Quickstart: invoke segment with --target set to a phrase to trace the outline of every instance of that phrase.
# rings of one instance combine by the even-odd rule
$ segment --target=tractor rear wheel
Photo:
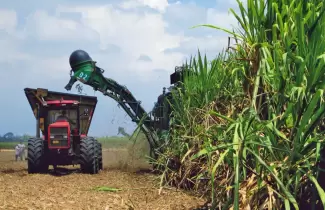
[[[86,137],[82,139],[80,145],[80,160],[79,158],[81,170],[84,173],[93,174],[97,174],[99,170],[99,166],[97,148],[97,140],[92,137]]]
[[[97,144],[98,148],[98,153],[97,151],[98,156],[99,170],[102,170],[103,168],[102,153],[102,144],[98,142]]]
[[[40,138],[30,138],[28,141],[28,153],[27,157],[28,163],[28,173],[32,174],[35,173],[45,173],[48,171],[49,165],[45,156],[46,155],[45,151],[44,140]]]

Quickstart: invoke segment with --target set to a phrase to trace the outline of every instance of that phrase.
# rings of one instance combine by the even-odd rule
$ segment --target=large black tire
[[[95,174],[97,174],[99,171],[99,166],[97,148],[97,140],[96,140],[92,137],[86,137],[82,139],[80,145],[80,156],[79,160],[82,173]]]
[[[98,152],[97,150],[98,154],[99,171],[100,170],[104,169],[103,168],[102,153],[102,144],[98,142],[97,144],[98,148]]]
[[[32,174],[35,173],[46,173],[48,172],[49,164],[48,164],[45,151],[46,149],[44,145],[44,140],[40,138],[30,138],[28,141],[28,153],[27,157],[28,165],[28,173]]]

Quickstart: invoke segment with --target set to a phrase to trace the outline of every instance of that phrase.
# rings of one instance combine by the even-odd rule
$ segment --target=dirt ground
[[[186,209],[193,209],[203,204],[205,200],[191,196],[187,193],[175,190],[170,188],[163,189],[159,195],[159,178],[155,175],[145,172],[148,166],[144,161],[130,161],[127,150],[118,150],[104,150],[103,154],[104,170],[95,175],[88,175],[79,173],[78,166],[74,167],[62,168],[57,174],[52,171],[44,175],[27,173],[27,161],[14,162],[14,151],[0,151],[0,209],[58,209],[79,210],[83,209],[92,210],[100,209],[104,210],[113,209],[134,209],[149,210],[162,209],[166,210],[171,209],[179,210]],[[106,192],[93,190],[92,188],[102,186],[121,189],[121,191],[115,192]]]

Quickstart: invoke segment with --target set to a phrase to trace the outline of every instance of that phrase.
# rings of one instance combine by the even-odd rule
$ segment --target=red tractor
[[[87,136],[92,118],[97,102],[97,97],[87,96],[49,91],[46,89],[37,89],[25,88],[24,91],[32,109],[37,122],[36,131],[36,137],[28,139],[28,173],[47,173],[50,165],[55,168],[59,165],[76,165],[80,164],[80,168],[83,173],[96,174],[103,168],[102,157],[102,145],[95,138]],[[42,131],[43,136],[39,137]]]

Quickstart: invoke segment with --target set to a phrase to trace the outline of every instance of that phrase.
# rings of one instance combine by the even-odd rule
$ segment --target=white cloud
[[[227,11],[227,13],[230,9],[231,7],[236,13],[240,14],[239,4],[238,4],[237,0],[227,0],[229,1],[221,0],[216,0],[216,4],[219,5],[215,8],[218,9],[220,10],[218,11]],[[238,1],[242,3],[243,7],[247,9],[247,1],[240,0]]]
[[[177,47],[179,42],[182,38],[182,36],[175,35],[171,35],[165,32],[165,27],[169,26],[163,19],[161,15],[159,14],[148,13],[140,14],[133,12],[123,12],[109,5],[105,6],[92,8],[75,8],[74,11],[82,13],[82,18],[81,22],[86,26],[93,29],[100,34],[101,46],[102,50],[106,48],[108,44],[116,44],[124,50],[136,55],[137,56],[140,51],[145,54],[148,54],[157,52],[161,52],[166,48],[173,47]]]
[[[45,78],[58,79],[66,77],[66,79],[69,79],[69,71],[70,69],[68,57],[70,55],[62,55],[64,56],[48,58],[43,60],[44,59],[39,59],[36,57],[34,57],[31,63],[30,68],[30,73],[37,76]],[[41,68],[40,70],[40,67],[47,67],[45,68]]]
[[[179,28],[182,30],[187,29],[192,26],[196,24],[200,24],[206,19],[207,13],[206,14],[207,9],[203,7],[200,7],[194,3],[186,3],[176,2],[167,8],[167,13],[166,11],[165,18],[166,18],[178,21],[184,21],[185,25],[186,28]],[[182,26],[180,27],[183,27],[183,23]]]
[[[166,0],[130,0],[121,3],[120,6],[125,9],[131,9],[143,6],[147,6],[153,9],[158,10],[158,11],[163,13],[169,5],[168,1]]]
[[[100,44],[99,48],[105,51],[110,44],[117,45],[120,49],[123,56],[119,61],[123,62],[125,70],[126,69],[139,72],[141,74],[146,73],[146,77],[140,77],[144,79],[150,77],[147,73],[150,73],[153,69],[158,68],[173,69],[173,66],[180,64],[184,55],[177,53],[170,55],[166,55],[163,53],[166,49],[179,47],[181,42],[185,37],[181,34],[170,34],[165,31],[169,24],[164,21],[162,14],[156,13],[146,13],[128,12],[122,11],[111,5],[104,5],[106,6],[90,7],[61,7],[57,10],[61,12],[73,12],[81,14],[81,18],[80,22],[84,27],[92,30],[99,34]],[[152,62],[148,63],[138,62],[138,57],[142,54],[150,55]]]
[[[231,29],[238,26],[236,18],[231,14],[227,12],[220,12],[220,11],[213,8],[209,8],[207,11],[207,23],[213,25],[227,29]]]
[[[3,30],[9,33],[11,33],[15,31],[17,24],[17,15],[15,11],[13,10],[0,9],[0,30]]]
[[[212,54],[210,53],[215,53],[220,52],[223,48],[227,47],[227,40],[228,42],[227,36],[207,36],[203,37],[190,37],[183,42],[182,45],[181,49],[186,52],[190,53],[192,52],[196,54],[198,49],[199,49],[202,54],[207,53]]]
[[[99,41],[100,45],[98,47],[102,50],[106,50],[112,44],[120,47],[120,52],[115,60],[106,58],[100,55],[90,55],[96,60],[108,68],[120,69],[120,73],[125,73],[128,71],[136,72],[142,80],[146,81],[150,80],[154,69],[165,69],[172,73],[174,66],[180,65],[189,54],[195,54],[198,47],[202,51],[209,50],[215,52],[221,48],[220,42],[225,43],[227,39],[219,36],[211,38],[184,36],[183,31],[177,34],[167,32],[170,22],[166,22],[163,14],[151,12],[125,11],[119,9],[117,5],[108,4],[100,6],[57,6],[55,15],[51,15],[46,11],[38,11],[29,16],[25,30],[26,34],[36,36],[39,40],[56,41],[73,41],[77,43],[81,41]],[[206,18],[206,22],[220,26],[225,27],[229,26],[229,23],[234,23],[234,19],[226,13],[221,13],[211,8],[209,9],[197,9],[196,11],[206,12],[206,14],[193,14],[191,19],[195,20],[195,17]],[[68,71],[66,66],[68,59],[68,54],[65,59],[61,58],[47,58],[40,63],[47,66],[55,72],[60,72],[59,68]],[[138,0],[137,4],[146,5],[158,9],[166,8],[168,5],[168,1],[154,1]],[[183,5],[179,3],[170,5],[169,10],[174,18],[180,18],[174,13],[180,10]],[[81,18],[78,20],[61,17],[62,13],[77,13]],[[143,54],[150,55],[152,62],[144,62],[138,61],[139,56]],[[163,53],[167,49],[173,49],[183,47],[183,50],[171,53]],[[190,8],[197,8],[196,4],[184,5],[185,12]],[[56,59],[66,63],[60,68],[51,67],[59,65]]]
[[[18,46],[15,42],[14,40],[7,39],[1,39],[0,37],[0,45],[2,50],[0,50],[0,63],[4,62],[9,63],[11,63],[19,61],[26,61],[31,59],[31,56],[27,53],[20,51],[19,47]]]
[[[167,0],[137,0],[140,2],[145,5],[158,10],[161,11],[165,11],[166,7],[168,7],[168,5],[169,5]]]
[[[228,0],[227,3],[228,4],[232,6],[237,6],[238,5],[237,0]],[[225,1],[223,0],[216,0],[217,5],[221,5],[224,4]],[[240,2],[244,2],[241,0],[240,0]]]
[[[65,18],[60,17],[59,14],[57,16],[53,16],[49,15],[47,11],[39,10],[32,14],[27,18],[27,24],[25,27],[25,35],[36,36],[40,40],[50,40],[79,41],[83,40],[84,41],[93,41],[97,39],[96,33],[86,28],[81,24],[76,21]]]
[[[154,69],[165,69],[172,72],[175,65],[180,65],[189,54],[195,54],[198,47],[202,51],[207,51],[215,52],[224,47],[227,35],[210,37],[203,36],[199,37],[185,36],[182,31],[178,34],[166,32],[172,22],[166,22],[163,14],[151,12],[126,11],[120,10],[117,5],[108,4],[100,6],[58,6],[54,15],[50,15],[47,11],[39,10],[29,16],[25,28],[25,35],[33,36],[39,40],[48,41],[67,41],[77,43],[91,41],[101,44],[98,47],[102,50],[106,50],[112,44],[118,46],[120,50],[119,54],[114,56],[117,59],[108,59],[98,54],[92,54],[91,56],[100,63],[109,68],[119,69],[123,73],[130,71],[137,72],[142,80],[149,80]],[[194,4],[184,5],[179,2],[169,5],[167,0],[157,0],[153,1],[141,0],[136,0],[133,6],[145,5],[163,12],[168,6],[173,18],[181,18],[177,15],[177,11],[182,11],[182,6],[188,12],[189,7],[199,12],[207,12],[204,14],[193,14],[190,19],[193,21],[196,17],[205,18],[207,23],[229,28],[231,24],[237,23],[234,18],[226,13],[221,13],[212,8],[207,9],[199,8]],[[48,66],[46,72],[50,71],[53,72],[67,71],[68,54],[59,57],[43,58],[39,65]],[[62,17],[62,13],[78,13],[80,18],[79,20]],[[144,62],[138,61],[139,55],[145,54],[151,56],[152,62]],[[12,23],[7,23],[6,28],[15,28],[16,22],[14,17]],[[182,48],[182,50],[169,53],[163,53],[167,49]],[[15,11],[10,11],[5,14],[15,17]],[[26,55],[22,54],[17,58],[26,58]],[[64,62],[59,69],[59,61]],[[12,59],[16,53],[10,53]],[[124,6],[130,2],[126,1]],[[211,28],[210,33],[214,33]]]

